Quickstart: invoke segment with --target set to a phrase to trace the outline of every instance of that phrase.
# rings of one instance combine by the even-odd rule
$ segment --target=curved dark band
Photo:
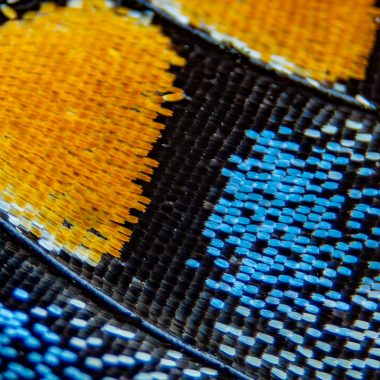
[[[83,291],[99,302],[106,305],[119,315],[127,318],[138,327],[156,338],[171,344],[186,353],[207,363],[211,366],[220,370],[228,374],[234,378],[244,380],[249,380],[253,379],[242,372],[222,362],[214,356],[203,352],[197,349],[177,338],[163,331],[154,325],[146,321],[128,308],[120,304],[112,298],[99,290],[84,279],[49,254],[40,246],[25,236],[16,228],[6,221],[0,219],[0,226],[10,234],[14,236],[25,246],[30,249],[41,259],[48,265],[54,268],[59,274],[72,281]]]

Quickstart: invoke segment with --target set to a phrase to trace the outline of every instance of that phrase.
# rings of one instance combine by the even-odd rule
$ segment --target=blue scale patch
[[[28,292],[17,287],[12,294],[12,301],[20,308],[10,308],[0,303],[0,380],[34,379],[57,380],[61,379],[90,380],[94,378],[117,379],[122,374],[134,379],[157,379],[168,380],[172,378],[172,370],[183,379],[198,379],[217,378],[218,372],[211,368],[194,365],[188,368],[184,367],[185,357],[181,352],[159,347],[156,341],[153,345],[146,343],[146,351],[141,343],[145,336],[134,327],[114,321],[100,324],[96,321],[84,302],[78,299],[72,299],[60,306],[52,304],[45,307],[35,306],[29,309],[27,305],[23,306],[30,298]],[[114,373],[115,377],[103,377],[109,373]],[[60,329],[64,334],[57,333]],[[111,352],[116,348],[117,353]]]
[[[210,294],[210,309],[218,320],[216,329],[223,334],[218,353],[224,358],[235,357],[235,351],[246,347],[245,363],[253,368],[271,367],[273,378],[287,378],[285,370],[300,375],[310,373],[321,379],[329,379],[333,371],[344,373],[351,378],[365,379],[366,369],[380,368],[379,349],[364,360],[352,359],[363,347],[363,338],[370,347],[380,347],[379,329],[380,325],[380,279],[379,275],[380,261],[367,262],[368,257],[363,257],[364,251],[375,253],[379,246],[379,229],[362,230],[365,219],[380,216],[380,208],[375,206],[379,190],[372,187],[347,190],[343,187],[345,172],[352,159],[358,159],[358,153],[336,142],[329,142],[326,147],[312,147],[307,155],[300,153],[300,144],[281,137],[291,133],[284,127],[277,133],[268,130],[258,133],[250,129],[245,133],[252,145],[250,154],[245,158],[235,155],[230,156],[229,165],[221,171],[228,180],[224,191],[205,225],[203,236],[210,241],[205,260],[212,260],[215,271],[205,284],[206,291]],[[345,312],[359,316],[354,325],[344,319]],[[343,352],[337,357],[331,340],[340,342]],[[364,167],[355,173],[359,176],[370,176],[373,170]],[[336,323],[324,324],[325,316],[332,314],[337,316]],[[355,269],[361,267],[374,276],[364,277]],[[188,264],[197,270],[202,270],[202,263]],[[342,219],[341,212],[346,208],[349,215]],[[355,287],[345,286],[355,278]]]

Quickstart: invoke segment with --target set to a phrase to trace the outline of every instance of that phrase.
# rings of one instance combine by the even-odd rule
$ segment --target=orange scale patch
[[[169,12],[173,12],[174,7],[178,8],[177,13],[185,16],[197,27],[214,30],[227,36],[235,38],[244,43],[251,49],[260,53],[264,62],[279,62],[281,66],[298,74],[321,81],[332,82],[351,79],[364,80],[369,57],[375,42],[377,26],[376,17],[380,17],[380,9],[376,8],[374,0],[238,0],[219,0],[215,2],[200,0],[150,0],[155,4],[165,7],[170,3]],[[286,61],[280,60],[272,55],[283,57]]]
[[[47,5],[37,14],[20,21],[9,22],[0,28],[0,53],[3,66],[0,83],[0,207],[7,212],[11,222],[33,233],[47,249],[64,250],[91,263],[97,263],[105,252],[118,257],[123,244],[129,240],[132,232],[124,223],[137,223],[139,219],[131,215],[132,208],[143,212],[149,203],[136,179],[150,181],[153,170],[159,163],[147,156],[165,126],[153,120],[160,114],[170,115],[170,111],[163,108],[164,97],[156,94],[171,94],[168,99],[181,100],[183,92],[173,86],[174,76],[167,71],[171,65],[184,65],[183,59],[170,48],[170,40],[161,33],[159,27],[148,24],[143,18],[128,16],[127,11],[109,9],[98,2],[86,1],[83,8],[57,8]]]

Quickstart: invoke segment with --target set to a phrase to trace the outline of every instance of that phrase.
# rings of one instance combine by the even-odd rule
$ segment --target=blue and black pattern
[[[25,379],[74,379],[78,380],[107,379],[163,380],[168,379],[212,379],[220,376],[218,371],[201,361],[191,358],[176,347],[153,337],[136,326],[134,322],[109,311],[103,304],[90,301],[89,297],[78,288],[51,271],[29,251],[19,248],[6,236],[1,236],[0,243],[0,371],[0,379],[8,380]]]
[[[307,154],[301,154],[302,146],[294,140],[294,134],[289,127],[281,126],[277,132],[266,129],[259,133],[247,129],[246,136],[251,147],[248,157],[230,156],[228,166],[222,169],[222,175],[229,179],[222,195],[205,225],[203,234],[210,242],[206,253],[213,261],[213,275],[204,282],[213,296],[209,306],[219,314],[214,328],[223,338],[218,350],[225,356],[234,358],[245,345],[249,354],[244,361],[253,367],[270,366],[274,377],[287,378],[287,372],[326,379],[342,373],[357,379],[366,378],[366,374],[380,368],[379,346],[380,308],[378,301],[380,295],[379,258],[374,255],[379,246],[379,228],[363,221],[380,216],[380,209],[376,203],[379,191],[378,187],[363,187],[345,190],[344,185],[348,165],[361,162],[355,170],[359,179],[374,175],[374,168],[380,157],[380,153],[368,151],[365,156],[355,150],[358,141],[368,143],[372,137],[361,123],[347,119],[344,127],[357,130],[354,140],[345,140],[340,143],[331,141],[324,146],[315,144]],[[328,125],[320,129],[305,129],[305,136],[319,140],[325,134],[338,134],[338,126]],[[191,259],[186,263],[196,271],[203,265],[201,261]],[[261,330],[249,329],[249,324],[259,319],[262,326]],[[327,324],[325,316],[331,313],[338,317]],[[363,360],[356,357],[357,352],[367,353],[368,357]],[[350,216],[345,220],[339,219],[342,209]],[[342,347],[339,356],[334,352],[339,341]],[[374,261],[362,255],[372,253]],[[351,281],[355,281],[354,286],[346,286]],[[363,269],[369,271],[362,277]],[[351,316],[345,320],[345,313]]]
[[[121,259],[105,255],[95,268],[64,254],[52,257],[25,246],[25,237],[14,229],[11,236],[2,233],[9,227],[1,221],[0,257],[0,379],[36,378],[235,379],[374,379],[378,377],[380,364],[380,332],[379,178],[378,174],[380,118],[377,110],[368,110],[269,72],[227,49],[222,49],[160,16],[153,18],[173,41],[173,46],[187,61],[184,67],[170,69],[176,77],[176,87],[184,89],[186,96],[182,101],[165,105],[174,112],[171,118],[159,117],[166,127],[150,156],[160,163],[149,184],[144,184],[144,194],[152,201],[133,229],[131,240],[123,249]],[[38,5],[39,1],[31,0],[13,5],[21,12]],[[137,317],[132,319],[119,311],[124,307]],[[140,1],[124,1],[140,10]],[[377,100],[376,89],[366,89]]]

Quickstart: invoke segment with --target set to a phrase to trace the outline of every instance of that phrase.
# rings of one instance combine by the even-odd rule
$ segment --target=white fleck
[[[176,362],[172,360],[166,359],[161,359],[159,365],[165,367],[174,367],[176,366]]]
[[[373,136],[371,134],[365,133],[359,133],[358,135],[357,133],[356,139],[357,141],[364,142],[370,142],[372,140]]]
[[[347,128],[354,130],[361,130],[363,128],[363,124],[359,122],[353,120],[347,119],[345,124]]]
[[[189,24],[189,18],[182,13],[180,4],[171,0],[151,0],[151,3],[156,6],[167,12],[169,14],[177,19],[180,23],[185,24]]]
[[[357,101],[365,107],[368,108],[372,108],[374,105],[368,100],[362,96],[360,95],[356,95],[355,97]]]
[[[185,376],[187,376],[195,378],[200,378],[202,374],[198,371],[194,369],[193,369],[188,368],[183,371],[183,372]]]
[[[351,160],[357,162],[363,162],[365,159],[363,155],[358,153],[355,153],[351,154]]]
[[[316,88],[320,87],[320,86],[319,82],[311,78],[306,78],[306,81],[314,87],[318,87]]]
[[[209,376],[215,376],[213,377],[217,376],[218,373],[217,370],[211,368],[205,367],[203,367],[199,370],[203,373]]]
[[[334,89],[340,92],[345,93],[347,92],[347,86],[343,84],[339,83],[335,83],[334,85]]]
[[[22,226],[22,222],[20,218],[15,217],[11,215],[9,215],[8,218],[11,224],[13,224],[15,226],[19,226],[21,224]]]
[[[354,140],[342,139],[341,142],[342,145],[346,147],[353,147],[355,145],[355,141]]]
[[[169,350],[167,353],[167,355],[177,360],[182,358],[183,356],[181,352],[173,350]]]
[[[87,306],[86,305],[83,301],[77,299],[73,299],[71,300],[70,301],[70,305],[71,305],[76,308],[79,309],[83,309]]]
[[[320,131],[319,131],[315,129],[306,129],[304,134],[309,137],[317,139],[321,137],[321,135]]]
[[[0,199],[0,209],[4,211],[9,211],[10,207],[10,205],[4,201],[1,201]]]
[[[338,129],[338,127],[331,125],[326,125],[322,127],[322,132],[324,132],[324,133],[332,135],[337,133]]]
[[[379,161],[380,159],[380,153],[374,152],[367,152],[365,155],[368,160],[373,161]]]
[[[49,251],[52,251],[55,247],[54,243],[49,239],[39,239],[38,242],[42,247]]]

